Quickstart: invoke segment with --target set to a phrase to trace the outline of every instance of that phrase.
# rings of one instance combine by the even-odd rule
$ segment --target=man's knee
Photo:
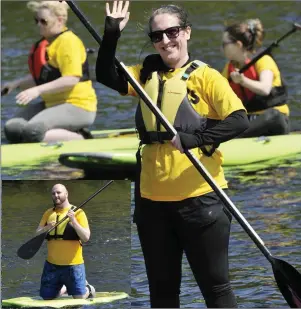
[[[23,128],[23,132],[22,134],[23,138],[23,142],[31,143],[35,142],[39,142],[43,141],[47,129],[44,123],[40,122],[38,123],[27,123],[27,125]]]
[[[44,300],[51,300],[55,299],[59,297],[59,293],[54,293],[49,291],[45,291],[45,289],[41,289],[43,290],[40,290],[40,297]]]
[[[5,124],[4,129],[4,133],[6,137],[7,140],[12,143],[18,143],[22,142],[23,134],[23,130],[26,125],[27,125],[27,121],[22,118],[15,118],[8,120]]]

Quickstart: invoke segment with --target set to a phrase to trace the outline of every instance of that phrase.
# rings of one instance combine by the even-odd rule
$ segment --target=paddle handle
[[[199,160],[195,157],[191,151],[187,150],[186,149],[185,153],[188,158],[196,168],[229,210],[241,225],[257,246],[270,261],[271,254],[265,246],[263,242],[258,235],[231,201],[223,191],[215,182],[211,175],[208,172]],[[166,131],[174,135],[178,134],[174,127],[170,124],[159,108],[153,103],[151,99],[140,85],[130,73],[125,65],[121,62],[115,57],[115,63],[117,67],[123,71],[126,75],[130,84],[135,90],[148,107],[155,115],[166,130]],[[72,10],[82,22],[97,42],[101,45],[102,43],[102,39],[93,28],[88,20],[76,6],[73,1],[66,1]]]
[[[110,181],[106,183],[103,187],[98,190],[85,201],[79,205],[80,206],[74,208],[74,212],[75,212],[81,208],[97,195],[111,184],[115,181],[114,180],[110,180]],[[45,233],[47,234],[57,227],[60,224],[68,218],[67,214]]]

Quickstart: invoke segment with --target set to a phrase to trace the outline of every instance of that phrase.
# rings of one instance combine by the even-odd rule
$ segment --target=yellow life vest
[[[195,69],[201,69],[205,68],[207,64],[197,60],[196,60],[189,63],[179,71],[179,73],[167,80],[163,80],[158,72],[152,72],[150,76],[146,81],[144,89],[153,101],[162,112],[168,120],[174,127],[178,131],[192,134],[197,129],[206,128],[207,119],[203,117],[196,112],[188,98],[187,87],[187,83],[186,82]],[[141,99],[137,108],[135,120],[140,139],[144,145],[158,142],[163,143],[173,138],[160,123],[156,117],[149,109],[142,99]]]
[[[69,218],[60,223],[55,229],[54,229],[48,233],[46,239],[49,240],[80,240],[80,238],[71,224]],[[60,221],[66,214],[64,212],[64,215],[58,215],[53,209],[53,211],[49,216],[45,225],[55,221],[56,223]],[[73,206],[70,208],[73,210],[77,207]]]

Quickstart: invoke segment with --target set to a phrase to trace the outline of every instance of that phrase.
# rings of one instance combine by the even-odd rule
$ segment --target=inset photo
[[[130,280],[131,264],[130,260],[131,240],[130,213],[130,181],[96,180],[69,180],[60,182],[47,180],[48,181],[3,181],[2,188],[2,308],[86,308],[93,309],[120,308],[125,309],[130,308]]]

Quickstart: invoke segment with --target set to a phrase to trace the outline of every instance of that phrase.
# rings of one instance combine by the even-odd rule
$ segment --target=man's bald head
[[[60,190],[62,192],[67,192],[68,194],[68,192],[66,188],[63,184],[55,184],[52,189],[52,193],[54,190]]]
[[[52,199],[55,207],[64,207],[68,205],[69,205],[68,196],[68,192],[66,188],[63,184],[55,184],[52,189]]]

